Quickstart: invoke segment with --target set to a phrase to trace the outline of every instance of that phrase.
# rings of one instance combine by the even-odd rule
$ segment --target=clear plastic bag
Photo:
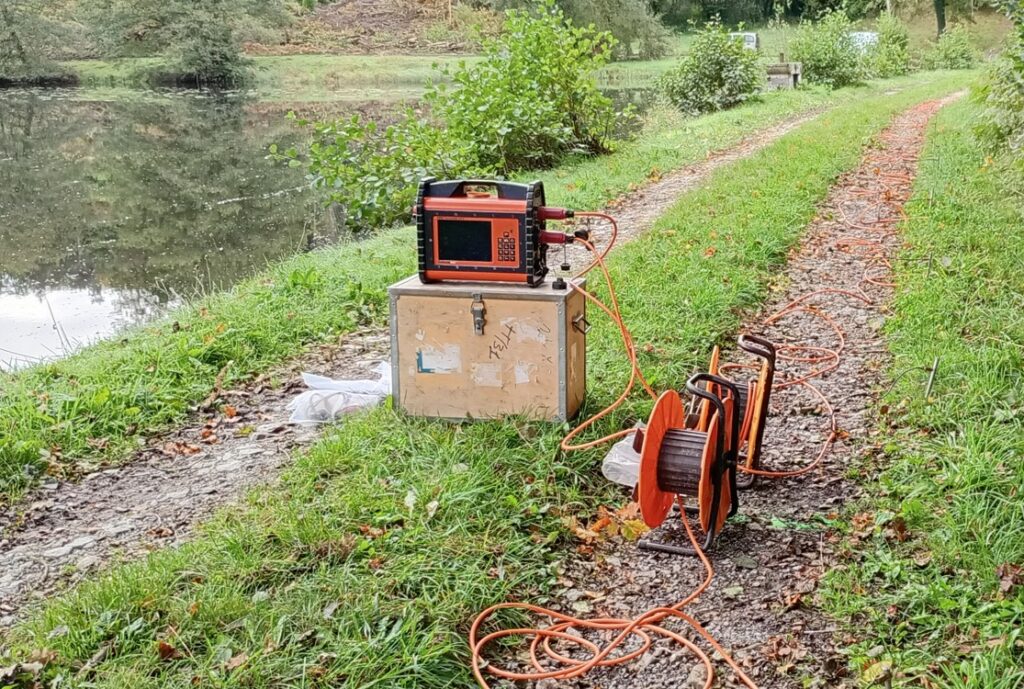
[[[391,392],[391,368],[389,362],[380,362],[375,369],[379,376],[378,380],[337,380],[310,373],[303,373],[303,380],[310,390],[302,393],[289,403],[287,409],[292,411],[290,423],[324,423],[333,421],[339,416],[377,405],[385,397]]]
[[[639,476],[640,454],[633,449],[635,434],[631,434],[614,444],[602,462],[602,473],[608,480],[632,489],[636,486]],[[637,428],[642,429],[646,426],[637,423]]]

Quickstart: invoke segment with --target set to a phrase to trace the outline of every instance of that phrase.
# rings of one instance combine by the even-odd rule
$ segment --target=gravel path
[[[176,544],[188,538],[194,526],[222,505],[237,500],[250,486],[273,480],[295,451],[320,437],[317,428],[289,426],[286,405],[304,387],[298,374],[307,370],[336,378],[366,377],[373,362],[388,358],[387,331],[377,330],[346,336],[338,343],[322,346],[242,390],[226,391],[221,398],[238,411],[231,419],[212,413],[196,415],[187,426],[151,439],[128,464],[91,473],[78,483],[51,480],[15,506],[0,512],[0,634],[17,621],[23,608],[79,581],[113,561],[135,558],[155,548]],[[811,111],[750,135],[732,148],[709,154],[705,161],[670,173],[615,202],[609,210],[619,218],[625,242],[647,230],[682,194],[705,182],[715,169],[756,152],[818,114]],[[269,387],[266,380],[284,380],[284,385]]]
[[[750,134],[733,147],[719,152],[710,152],[705,160],[668,173],[625,197],[610,204],[606,212],[615,217],[619,230],[616,247],[629,242],[650,229],[653,225],[682,195],[704,184],[716,170],[738,160],[748,157],[773,143],[786,134],[818,116],[823,110],[816,109]],[[590,254],[581,246],[571,244],[568,248],[568,261],[576,272],[589,265]],[[599,249],[606,245],[609,229],[602,221],[594,220],[592,238]],[[561,247],[551,247],[548,262],[552,269],[557,269],[563,258]]]
[[[897,251],[901,242],[895,231],[903,203],[908,199],[928,119],[950,99],[922,104],[898,116],[855,170],[838,181],[808,228],[801,248],[792,258],[781,283],[786,286],[746,328],[778,343],[836,347],[834,332],[818,317],[797,312],[768,327],[762,321],[798,297],[823,288],[864,291],[876,306],[833,295],[815,297],[810,303],[837,323],[845,333],[847,345],[838,368],[815,382],[836,409],[840,438],[820,468],[798,478],[763,481],[740,495],[740,514],[726,525],[711,557],[717,575],[709,590],[686,609],[724,645],[761,689],[854,686],[853,680],[844,676],[847,661],[836,651],[843,643],[830,620],[814,606],[818,579],[832,566],[839,538],[827,525],[859,492],[843,473],[858,455],[872,452],[879,443],[871,409],[888,359],[881,330],[891,289],[884,283],[888,265],[881,256]],[[577,555],[562,568],[558,601],[548,606],[576,616],[631,618],[647,610],[684,600],[705,575],[697,559],[638,550],[636,544],[616,539],[600,543],[591,555]],[[773,396],[766,440],[765,468],[779,470],[799,467],[815,457],[828,433],[828,418],[812,394],[797,385]],[[600,689],[699,689],[705,685],[704,669],[687,652],[667,641],[659,641],[648,655],[622,667],[597,669],[584,677],[556,686]],[[651,538],[683,545],[687,539],[677,519],[670,518]],[[725,663],[717,663],[715,686],[739,686]],[[781,380],[809,371],[783,361]],[[546,679],[533,686],[546,689],[557,685]],[[734,352],[726,358],[742,361]]]

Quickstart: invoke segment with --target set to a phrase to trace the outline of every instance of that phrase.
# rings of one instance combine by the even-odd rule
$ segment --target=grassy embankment
[[[161,321],[88,349],[64,360],[0,378],[0,503],[18,496],[43,470],[55,474],[73,473],[124,457],[148,434],[182,419],[191,407],[208,396],[219,372],[224,371],[224,385],[232,385],[295,354],[306,344],[330,340],[363,324],[385,321],[384,287],[414,269],[408,231],[387,232],[360,244],[342,246],[288,260],[225,294],[211,296]],[[708,150],[730,145],[757,128],[812,107],[867,98],[893,88],[906,88],[923,79],[943,81],[954,78],[930,74],[831,93],[813,90],[780,93],[735,110],[697,119],[687,119],[662,111],[639,138],[611,156],[569,163],[543,174],[552,202],[580,208],[597,208],[652,176],[702,158]]]
[[[887,333],[896,381],[887,401],[886,443],[877,459],[860,471],[872,478],[871,500],[857,508],[851,551],[856,560],[830,576],[827,597],[831,610],[839,619],[852,621],[852,633],[863,641],[853,649],[853,664],[876,678],[892,672],[898,686],[925,686],[937,689],[1009,689],[1024,686],[1024,355],[1024,196],[1024,175],[987,161],[970,133],[977,106],[962,102],[941,113],[931,128],[904,230],[909,261],[895,263],[900,287]],[[925,381],[935,357],[941,357],[932,396],[925,400]]]
[[[410,419],[382,406],[336,427],[288,470],[278,486],[256,490],[243,505],[220,513],[188,544],[118,568],[48,604],[8,639],[18,656],[43,647],[56,653],[46,673],[71,675],[101,648],[109,649],[90,679],[98,687],[180,686],[186,683],[226,686],[339,685],[431,688],[469,685],[464,634],[474,612],[511,595],[542,601],[564,536],[560,516],[577,513],[587,517],[610,490],[595,470],[600,451],[557,458],[555,449],[564,429],[550,424],[513,421],[455,424]],[[661,386],[676,385],[719,342],[734,333],[744,310],[756,306],[772,273],[780,265],[837,175],[857,164],[862,148],[894,115],[914,103],[964,86],[968,73],[936,75],[896,93],[854,99],[788,135],[752,157],[719,170],[706,187],[685,196],[646,234],[611,257],[626,315],[643,350],[643,366]],[[590,349],[592,410],[609,401],[626,376],[613,327],[596,319]],[[340,274],[335,252],[297,259],[288,266],[331,270],[304,302],[337,301],[337,290],[356,267],[350,262]],[[406,232],[387,234],[361,256],[374,259],[374,275],[409,269]],[[242,288],[233,302],[276,295],[288,272]],[[650,403],[637,399],[607,424],[618,425],[644,414]],[[161,640],[175,649],[162,662],[156,646]],[[561,184],[557,200],[573,198]],[[603,162],[588,163],[594,173]]]
[[[246,86],[262,101],[314,102],[353,98],[364,100],[377,97],[374,90],[413,98],[422,92],[426,81],[437,76],[435,65],[453,67],[461,61],[472,63],[480,59],[475,56],[432,56],[294,55],[290,56],[260,56],[251,58],[253,67],[253,81]],[[164,62],[159,58],[131,58],[118,60],[82,60],[63,63],[85,87],[147,87],[151,74],[160,72]],[[610,88],[636,88],[651,87],[656,78],[673,64],[674,58],[660,60],[610,64],[598,74],[599,85]]]

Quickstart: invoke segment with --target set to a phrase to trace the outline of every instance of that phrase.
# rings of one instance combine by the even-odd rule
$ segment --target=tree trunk
[[[937,36],[941,36],[945,30],[946,26],[946,0],[934,0],[934,5],[937,24]]]
[[[886,12],[891,15],[893,15],[895,11],[894,4],[894,0],[886,0]]]
[[[11,41],[14,52],[21,61],[23,65],[27,66],[28,62],[28,57],[11,13],[6,5],[0,5],[0,17],[9,30],[9,37]]]

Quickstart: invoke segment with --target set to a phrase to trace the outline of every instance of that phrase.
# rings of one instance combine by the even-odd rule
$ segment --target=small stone
[[[683,689],[702,689],[706,680],[706,670],[703,664],[696,664],[692,666],[686,679],[683,684]]]
[[[65,545],[50,549],[43,552],[43,556],[49,558],[60,558],[65,557],[75,550],[89,545],[95,542],[95,538],[91,536],[82,536]]]
[[[81,572],[86,572],[100,564],[100,558],[94,555],[86,555],[77,560],[75,564],[76,569]]]
[[[738,568],[745,569],[755,569],[758,567],[758,563],[752,556],[741,554],[731,558],[732,563]]]
[[[884,654],[885,650],[884,646],[879,645],[870,649],[866,654],[867,657],[872,659],[877,658]]]

